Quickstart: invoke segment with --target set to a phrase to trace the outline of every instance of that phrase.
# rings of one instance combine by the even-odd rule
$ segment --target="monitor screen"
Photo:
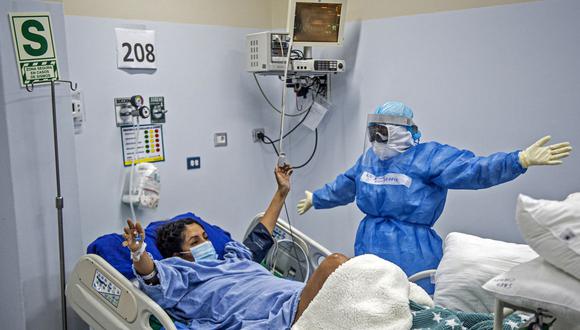
[[[301,2],[297,1],[295,9],[293,34],[294,42],[314,43],[318,42],[331,43],[339,43],[339,31],[341,20],[342,3],[323,3]]]

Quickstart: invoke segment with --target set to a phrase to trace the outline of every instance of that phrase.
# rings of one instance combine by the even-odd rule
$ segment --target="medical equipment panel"
[[[304,60],[294,60],[291,62],[292,66],[292,70],[297,73],[307,72],[308,73],[329,73],[344,72],[345,68],[345,60],[325,59],[306,59]]]
[[[266,72],[270,71],[283,72],[284,69],[290,41],[288,33],[279,33],[267,31],[247,35],[246,40],[248,51],[247,71],[252,72]]]

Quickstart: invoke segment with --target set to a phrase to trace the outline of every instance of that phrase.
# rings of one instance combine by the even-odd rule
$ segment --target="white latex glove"
[[[308,211],[312,206],[312,192],[308,191],[305,191],[306,198],[299,201],[297,205],[297,209],[299,214],[301,215]]]
[[[519,157],[520,164],[525,168],[535,165],[558,165],[562,163],[561,159],[569,156],[572,148],[569,142],[567,142],[544,146],[551,138],[551,136],[545,136],[523,151],[520,152]]]

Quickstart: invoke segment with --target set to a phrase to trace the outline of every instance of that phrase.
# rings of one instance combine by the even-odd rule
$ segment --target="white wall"
[[[113,98],[135,94],[165,96],[169,111],[164,129],[167,162],[159,163],[163,186],[160,209],[138,213],[145,223],[191,210],[207,220],[226,227],[239,239],[253,215],[266,208],[275,186],[272,171],[275,158],[269,146],[251,143],[250,129],[264,126],[268,135],[276,136],[278,120],[262,99],[250,75],[244,71],[244,37],[254,29],[67,16],[64,23],[61,5],[38,5],[25,1],[20,4],[0,2],[1,11],[52,10],[63,77],[75,80],[84,91],[87,119],[84,133],[74,137],[69,111],[59,111],[68,269],[96,236],[120,230],[129,210],[120,204],[123,174],[119,129],[114,125]],[[352,255],[354,235],[362,214],[352,205],[331,210],[314,210],[299,218],[294,209],[304,190],[318,188],[352,165],[362,150],[365,114],[387,99],[401,99],[413,107],[425,140],[435,140],[483,154],[526,147],[544,134],[552,134],[555,141],[568,140],[579,146],[580,63],[579,28],[580,3],[572,0],[554,0],[506,6],[349,23],[346,44],[342,49],[318,51],[324,56],[339,55],[347,60],[348,72],[333,79],[334,108],[320,127],[319,149],[311,165],[295,173],[288,204],[292,223],[334,251]],[[7,175],[0,179],[3,198],[0,217],[2,264],[18,265],[2,273],[0,292],[15,300],[11,307],[0,309],[0,320],[16,329],[58,327],[58,272],[51,127],[46,87],[29,94],[18,87],[12,47],[1,47],[1,79],[0,145],[7,154],[0,162]],[[574,153],[561,167],[535,168],[513,182],[484,191],[452,191],[438,228],[442,234],[455,230],[511,241],[522,241],[513,220],[516,195],[521,192],[540,198],[561,198],[578,189],[580,158]],[[155,74],[131,74],[116,69],[114,28],[139,23],[157,31],[159,68]],[[314,135],[301,127],[288,142],[287,152],[292,163],[300,163],[310,155]],[[229,147],[213,148],[213,132],[228,132]],[[202,169],[186,171],[185,159],[189,156],[202,156]],[[273,100],[279,100],[276,78],[263,79]],[[59,89],[58,108],[68,109],[68,91]],[[7,19],[1,26],[2,43],[10,40]]]
[[[192,211],[207,220],[223,226],[240,236],[250,219],[258,212],[266,208],[275,189],[273,166],[275,159],[267,147],[251,142],[251,129],[262,126],[273,132],[277,121],[258,94],[253,78],[244,71],[245,55],[243,50],[245,35],[256,30],[222,27],[151,22],[132,22],[110,19],[67,16],[67,25],[71,70],[84,91],[87,115],[85,131],[76,137],[78,157],[80,194],[83,228],[83,244],[88,244],[99,235],[122,230],[122,226],[130,213],[127,206],[121,204],[120,199],[125,169],[122,164],[120,131],[115,125],[113,103],[115,97],[141,94],[145,96],[165,96],[168,122],[163,126],[166,162],[156,163],[161,170],[162,188],[161,204],[157,210],[145,210],[138,213],[145,223],[173,216],[181,212]],[[132,74],[116,69],[115,40],[114,28],[142,23],[157,32],[158,68],[154,74],[139,73]],[[229,145],[224,148],[213,148],[213,136],[214,132],[227,132]],[[190,156],[201,156],[201,169],[186,171],[186,158]]]
[[[315,210],[301,217],[296,214],[295,206],[305,189],[316,189],[352,165],[361,151],[366,113],[387,99],[401,99],[413,107],[425,141],[435,140],[486,155],[496,151],[510,151],[527,146],[545,134],[552,134],[555,141],[568,140],[580,146],[580,136],[575,126],[580,118],[576,109],[580,100],[577,31],[580,24],[576,19],[580,6],[576,1],[547,1],[514,5],[349,23],[344,48],[321,50],[322,57],[337,54],[347,59],[348,73],[334,77],[332,93],[336,107],[320,127],[319,149],[311,165],[295,173],[288,204],[292,222],[332,250],[352,255],[354,235],[362,215],[354,205],[328,210]],[[190,210],[208,220],[228,228],[239,239],[252,215],[265,208],[274,189],[272,166],[275,159],[269,147],[252,144],[249,131],[255,127],[266,127],[268,135],[276,135],[277,120],[262,99],[250,75],[244,71],[244,35],[256,30],[67,16],[71,71],[86,92],[87,124],[84,134],[76,136],[83,229],[83,244],[87,244],[99,235],[120,230],[129,210],[119,202],[123,177],[119,131],[114,125],[112,98],[132,94],[165,95],[169,113],[164,128],[167,161],[160,163],[163,189],[159,210],[140,212],[145,223]],[[578,189],[578,156],[573,154],[562,167],[533,168],[514,182],[482,191],[450,191],[446,209],[437,226],[442,235],[455,230],[521,243],[521,237],[513,220],[516,195],[521,192],[540,198],[561,198]],[[129,74],[115,68],[114,27],[142,24],[157,31],[160,68],[153,74]],[[309,156],[314,135],[301,127],[290,140],[287,151],[292,162],[299,163]],[[213,132],[227,131],[230,145],[225,148],[213,148]],[[186,171],[184,158],[195,155],[202,157],[202,170]],[[273,99],[279,101],[276,78],[263,78]]]
[[[20,87],[7,12],[24,12],[47,11],[51,13],[52,25],[61,76],[64,80],[69,78],[62,4],[53,4],[28,1],[2,1],[0,5],[0,13],[4,19],[0,21],[0,80],[0,112],[1,142],[3,154],[0,162],[2,173],[0,188],[2,199],[0,210],[0,230],[2,274],[0,280],[0,291],[6,302],[0,310],[0,324],[13,329],[60,329],[60,295],[57,217],[55,206],[56,189],[50,94],[48,86],[39,86],[31,93]],[[74,147],[69,94],[65,87],[57,87],[57,101],[62,193],[64,200],[63,212],[65,244],[65,262],[69,271],[82,252],[80,237],[81,228],[78,195],[76,156]],[[77,318],[72,314],[69,325],[73,328],[78,328]]]
[[[395,99],[406,101],[415,111],[416,121],[423,133],[423,141],[434,140],[485,155],[498,151],[510,151],[526,147],[544,135],[551,134],[554,142],[569,141],[577,148],[580,144],[578,125],[580,121],[580,62],[579,29],[580,5],[579,1],[559,0],[369,21],[350,24],[351,43],[355,43],[358,35],[358,47],[348,47],[343,50],[322,52],[328,56],[345,53],[349,69],[348,78],[337,87],[347,93],[339,102],[341,108],[330,121],[322,139],[326,146],[317,163],[318,170],[308,179],[313,183],[295,185],[293,201],[302,187],[315,188],[332,179],[335,173],[345,170],[356,159],[362,144],[365,114],[386,100]],[[517,193],[525,193],[537,198],[560,199],[580,189],[580,158],[576,150],[563,166],[539,168],[535,167],[511,183],[481,191],[450,191],[445,211],[436,227],[443,236],[453,230],[499,239],[518,242],[523,241],[513,220]],[[350,230],[358,218],[344,219],[351,214],[334,210],[310,212],[301,226],[308,233],[325,233],[324,227],[337,227],[331,231],[334,239],[327,236],[321,240],[333,248],[343,248],[352,243],[352,232],[347,236],[342,233],[344,228]]]
[[[272,171],[275,158],[269,146],[251,143],[250,129],[265,126],[267,134],[275,137],[278,121],[259,94],[251,76],[244,71],[244,36],[255,29],[63,16],[62,5],[22,2],[0,2],[0,12],[49,10],[52,14],[62,77],[76,80],[84,91],[87,120],[84,133],[74,137],[69,110],[70,99],[64,86],[58,92],[60,146],[63,186],[67,269],[71,268],[88,243],[100,235],[120,230],[129,210],[120,204],[123,174],[119,129],[114,126],[113,98],[135,94],[165,96],[169,111],[164,129],[167,161],[160,163],[163,189],[160,209],[138,213],[145,223],[191,210],[207,220],[228,228],[239,239],[253,215],[265,209],[275,188]],[[412,105],[425,140],[435,140],[483,154],[526,147],[544,134],[552,134],[555,141],[568,140],[580,146],[579,118],[580,88],[579,3],[573,0],[552,0],[515,5],[349,23],[344,48],[318,51],[324,56],[341,55],[348,61],[348,72],[333,79],[334,108],[320,127],[319,149],[311,165],[295,173],[288,204],[292,223],[332,250],[352,255],[354,234],[362,215],[354,205],[328,210],[314,210],[299,218],[294,207],[305,189],[316,189],[352,165],[362,150],[365,114],[387,99],[400,99]],[[11,298],[13,303],[0,309],[0,323],[15,329],[57,328],[59,324],[59,291],[53,148],[47,88],[39,88],[31,95],[18,86],[13,48],[0,48],[0,145],[5,154],[0,163],[4,174],[0,180],[0,254],[2,265],[13,265],[2,272],[0,294]],[[522,241],[513,220],[516,195],[521,192],[540,198],[562,198],[580,187],[580,158],[575,153],[560,167],[534,168],[514,182],[483,191],[452,191],[438,228],[442,234],[455,230],[511,241]],[[142,24],[157,31],[159,68],[155,74],[131,74],[116,69],[114,27]],[[292,163],[300,163],[310,155],[314,134],[300,127],[288,142],[287,152]],[[229,147],[213,148],[213,132],[228,132]],[[277,78],[264,78],[264,83],[273,100],[279,100]],[[202,156],[202,169],[186,171],[185,157]],[[12,42],[6,19],[0,24],[1,45]]]

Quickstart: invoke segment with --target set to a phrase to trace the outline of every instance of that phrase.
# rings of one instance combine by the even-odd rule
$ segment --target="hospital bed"
[[[151,329],[152,317],[167,330],[173,330],[177,329],[176,325],[165,311],[138,288],[138,282],[129,280],[100,256],[93,254],[87,254],[80,258],[69,278],[66,288],[67,300],[74,311],[93,329],[101,329],[105,330],[116,329],[122,330],[137,329]],[[272,271],[275,276],[301,281],[306,281],[326,256],[332,254],[328,250],[300,231],[288,225],[286,221],[279,218],[273,234],[276,244],[271,248],[264,261],[263,265]],[[244,237],[246,237],[261,219],[264,213],[260,213],[251,221]]]
[[[140,290],[136,280],[130,281],[101,257],[95,254],[87,254],[80,258],[67,284],[66,289],[67,300],[75,312],[88,324],[94,329],[151,329],[152,322],[169,330],[177,329],[176,324],[162,308]],[[275,245],[271,248],[263,262],[264,266],[277,276],[298,281],[306,281],[320,264],[331,252],[303,233],[289,225],[280,218],[274,230]],[[520,306],[513,306],[497,299],[496,306],[496,317],[494,329],[503,329],[502,321],[505,316],[515,310],[526,311],[536,315],[538,311],[530,310]],[[433,277],[436,271],[431,269],[411,276],[409,280],[415,282],[422,279]],[[245,238],[260,220],[264,213],[260,213],[252,219],[244,236]]]

